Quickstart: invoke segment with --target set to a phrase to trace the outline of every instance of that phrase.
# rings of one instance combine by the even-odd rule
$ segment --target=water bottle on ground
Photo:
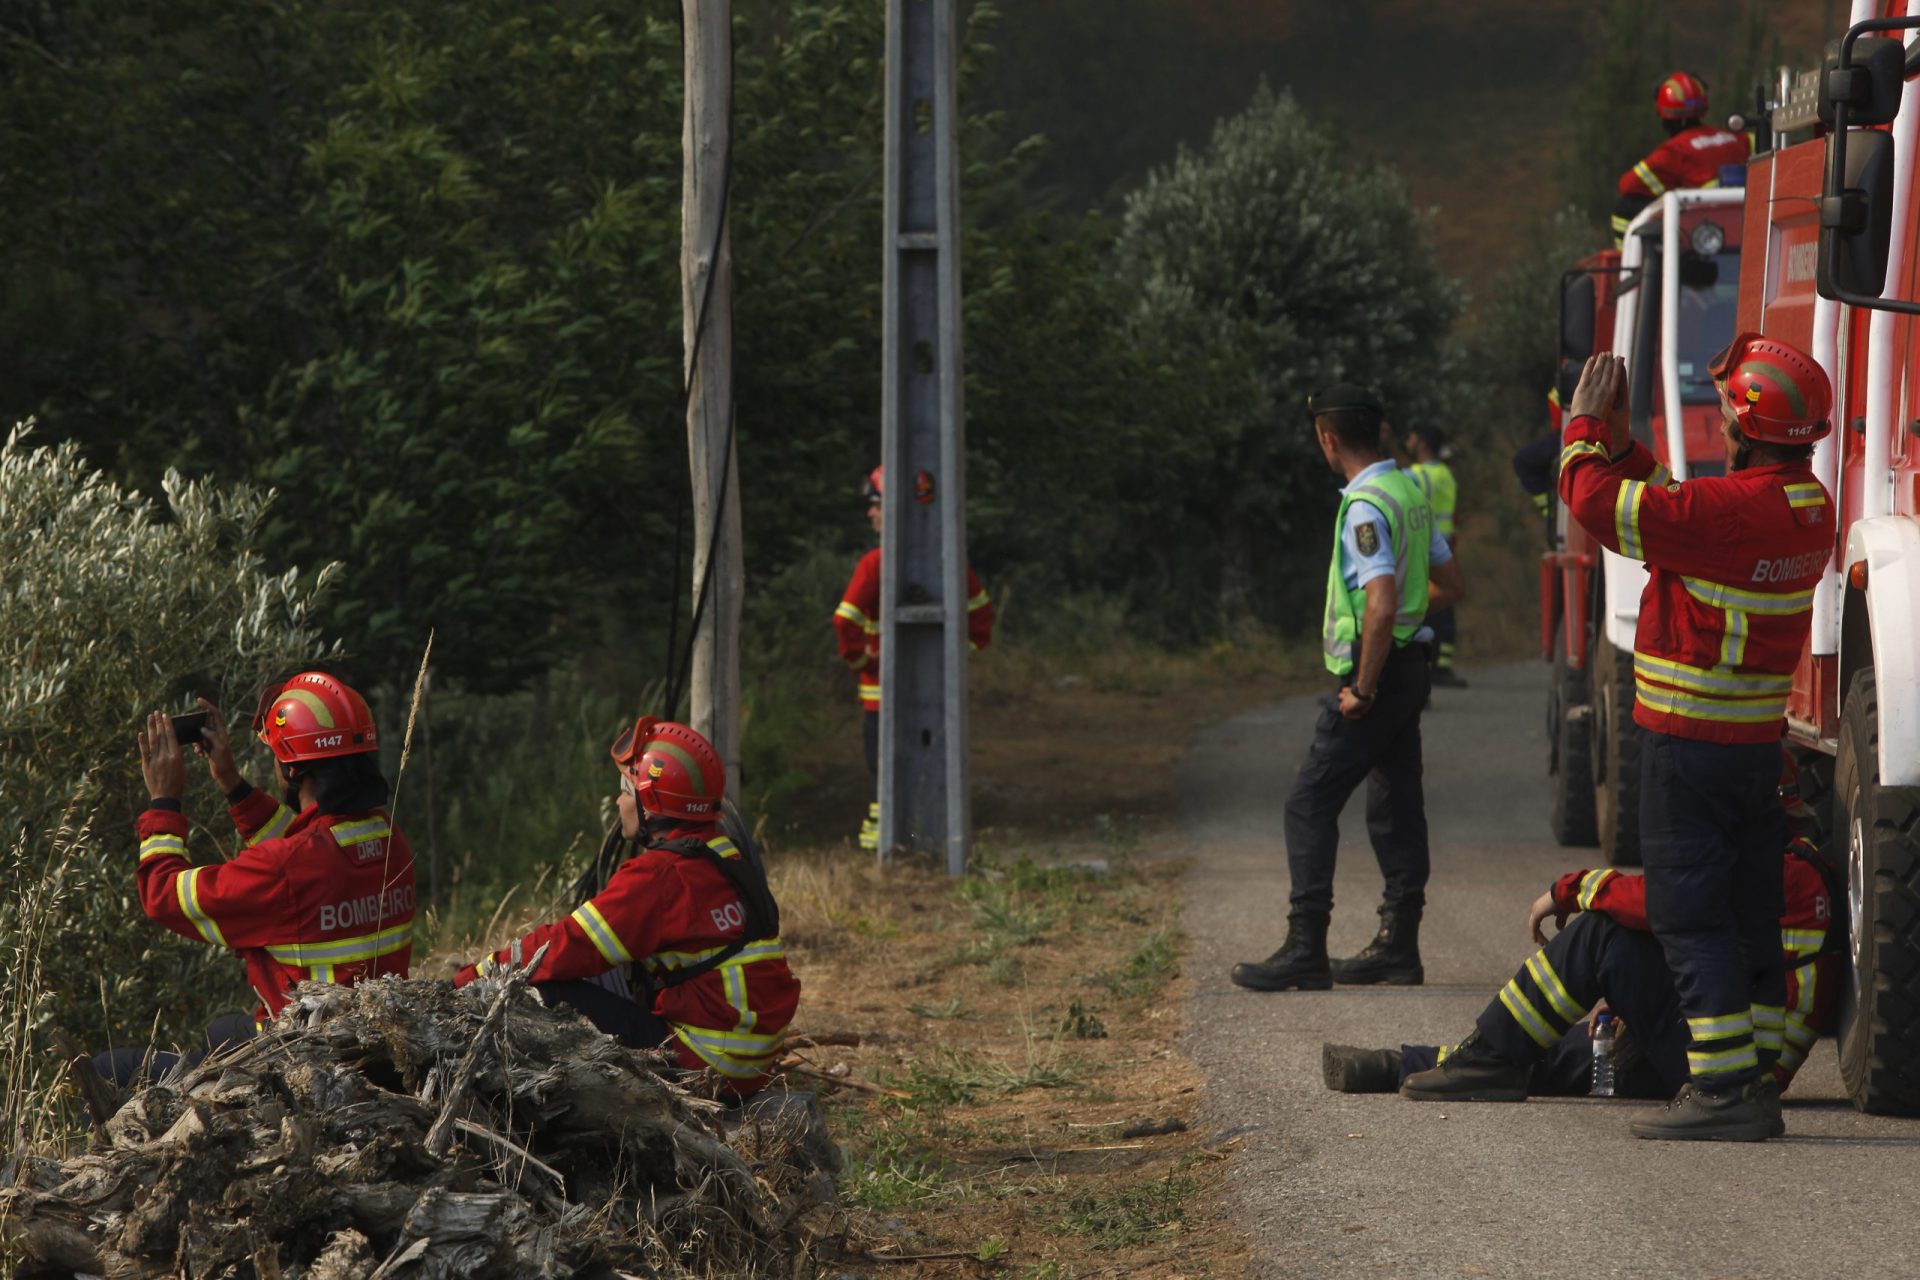
[[[1602,1012],[1593,1018],[1591,1037],[1592,1067],[1590,1095],[1597,1097],[1613,1097],[1616,1090],[1616,1070],[1617,1022],[1612,1014]]]

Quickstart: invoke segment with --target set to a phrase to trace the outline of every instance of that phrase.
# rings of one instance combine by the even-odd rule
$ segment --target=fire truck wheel
[[[1562,616],[1556,636],[1548,706],[1547,740],[1549,744],[1550,828],[1557,843],[1563,846],[1592,846],[1597,843],[1592,760],[1592,717],[1587,672],[1569,665],[1566,618]]]
[[[1920,788],[1880,786],[1877,687],[1873,670],[1855,673],[1845,701],[1834,783],[1834,840],[1844,845],[1848,860],[1848,916],[1852,983],[1843,996],[1839,1043],[1843,1080],[1856,1108],[1875,1114],[1920,1115]]]
[[[1602,631],[1597,631],[1590,652],[1593,692],[1592,748],[1597,840],[1610,866],[1638,867],[1641,863],[1639,822],[1641,734],[1633,720],[1634,684],[1632,651],[1617,649]]]

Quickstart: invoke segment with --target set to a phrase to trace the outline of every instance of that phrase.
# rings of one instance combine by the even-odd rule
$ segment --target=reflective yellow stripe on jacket
[[[264,948],[272,958],[284,964],[328,968],[339,965],[368,961],[399,951],[411,945],[413,925],[408,921],[370,934],[317,942],[300,942],[284,944],[270,944]]]
[[[172,854],[185,858],[187,853],[184,837],[169,833],[157,833],[142,840],[139,847],[139,860],[143,863],[151,857]]]
[[[294,814],[286,805],[280,804],[266,822],[244,841],[246,847],[252,847],[264,841],[284,835],[294,818]]]
[[[175,881],[177,899],[183,913],[194,926],[204,940],[215,945],[224,947],[228,945],[218,925],[204,909],[200,901],[198,886],[199,876],[209,868],[195,867],[180,874]]]
[[[711,971],[720,975],[728,1002],[737,1015],[734,1027],[724,1031],[676,1021],[671,1023],[675,1037],[711,1068],[730,1079],[752,1080],[772,1067],[780,1036],[757,1031],[758,1015],[750,1006],[746,965],[785,958],[784,941],[778,938],[752,943]],[[667,970],[688,967],[719,953],[723,948],[712,948],[696,952],[661,952],[647,958]]]

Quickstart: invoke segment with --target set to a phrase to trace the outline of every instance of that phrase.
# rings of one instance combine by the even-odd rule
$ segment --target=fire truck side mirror
[[[1905,73],[1905,46],[1900,40],[1884,37],[1862,37],[1855,42],[1849,68],[1840,69],[1837,43],[1827,56],[1818,110],[1820,123],[1831,130],[1835,122],[1834,106],[1842,101],[1849,106],[1848,122],[1851,126],[1868,127],[1890,123],[1899,111]]]
[[[1867,130],[1834,135],[1828,138],[1828,165],[1844,164],[1839,196],[1822,198],[1816,285],[1821,296],[1849,302],[1860,298],[1878,298],[1884,287],[1890,249],[1894,182],[1894,143],[1890,133]]]
[[[1560,360],[1583,362],[1593,353],[1594,338],[1595,280],[1592,274],[1581,274],[1565,282],[1562,290],[1560,324]]]

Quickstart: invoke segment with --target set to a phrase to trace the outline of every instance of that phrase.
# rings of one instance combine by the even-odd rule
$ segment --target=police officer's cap
[[[1308,396],[1308,411],[1311,416],[1346,411],[1362,411],[1384,418],[1385,408],[1379,397],[1372,390],[1353,384],[1339,383]]]

